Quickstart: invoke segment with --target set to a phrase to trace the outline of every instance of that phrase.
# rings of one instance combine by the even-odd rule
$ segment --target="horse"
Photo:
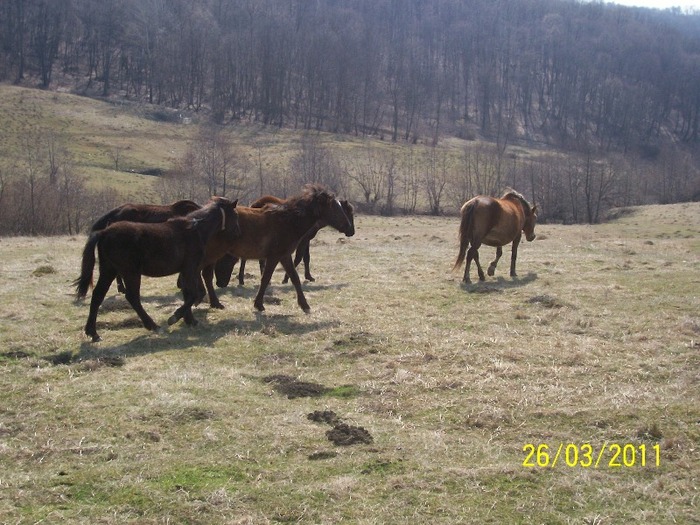
[[[157,223],[164,222],[171,218],[176,217],[185,216],[190,213],[201,208],[200,205],[191,200],[180,200],[167,205],[141,204],[126,203],[111,210],[97,220],[90,229],[90,233],[101,230],[116,222],[127,221],[143,223]],[[125,289],[122,281],[121,276],[117,276],[117,288],[119,292],[124,293]]]
[[[304,235],[318,222],[331,226],[343,233],[347,234],[352,231],[353,227],[336,196],[321,184],[307,184],[299,195],[292,197],[277,205],[268,204],[260,208],[238,207],[238,215],[242,233],[240,237],[232,237],[220,232],[214,235],[206,247],[203,275],[211,307],[222,308],[212,284],[215,263],[227,253],[241,259],[251,259],[264,260],[264,270],[262,274],[259,289],[254,301],[254,307],[259,311],[264,311],[263,296],[277,264],[281,263],[291,279],[296,291],[298,305],[308,314],[310,308],[302,290],[300,280],[293,263],[291,255]]]
[[[294,259],[294,266],[297,267],[302,260],[304,261],[305,279],[310,282],[314,282],[315,278],[310,274],[310,242],[322,228],[326,225],[319,222],[312,227],[302,238],[297,246]],[[218,261],[215,266],[216,283],[218,287],[226,287],[229,283],[235,265],[239,259],[231,255],[227,254]],[[351,224],[350,230],[344,234],[348,237],[353,236],[355,232],[354,223],[354,206],[346,200],[340,200],[340,204]],[[251,203],[250,208],[261,208],[267,204],[278,205],[284,203],[284,199],[267,195]],[[244,279],[246,259],[241,259],[239,268],[238,281],[240,286],[244,286]],[[282,283],[287,283],[290,276],[286,273]],[[261,259],[260,264],[261,274],[264,270],[264,263]]]
[[[480,281],[484,281],[485,277],[479,261],[478,251],[482,243],[496,248],[496,258],[488,266],[488,275],[493,276],[502,253],[502,246],[512,242],[512,250],[510,272],[510,277],[516,277],[516,267],[517,249],[524,231],[527,241],[533,241],[536,237],[534,230],[537,218],[537,206],[531,206],[520,193],[509,189],[500,199],[479,195],[466,202],[461,208],[461,220],[459,232],[460,248],[458,256],[453,268],[453,272],[460,267],[466,255],[466,265],[463,281],[470,284],[469,270],[472,259],[476,262]]]
[[[207,205],[182,217],[176,217],[160,223],[140,223],[125,221],[117,222],[90,234],[83,251],[80,277],[74,283],[78,297],[85,297],[91,284],[95,262],[95,247],[99,256],[99,278],[93,290],[88,318],[84,330],[94,343],[100,340],[96,327],[97,312],[115,278],[120,274],[124,279],[126,299],[139,316],[145,328],[156,331],[159,327],[144,310],[140,300],[141,276],[159,277],[180,273],[183,290],[184,303],[168,320],[169,325],[184,317],[187,324],[197,325],[190,309],[200,295],[201,285],[200,272],[207,243],[215,233],[225,233],[235,236],[241,234],[236,208],[237,202],[221,197],[213,197]]]

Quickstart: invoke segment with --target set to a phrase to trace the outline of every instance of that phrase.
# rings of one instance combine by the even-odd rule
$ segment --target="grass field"
[[[123,297],[110,293],[97,320],[103,342],[92,344],[82,334],[89,304],[73,301],[71,283],[77,276],[84,238],[0,238],[0,520],[4,523],[198,523],[582,523],[699,523],[700,431],[700,203],[632,208],[609,224],[593,226],[539,225],[537,241],[520,245],[517,280],[507,277],[508,249],[493,279],[463,287],[460,272],[450,273],[457,250],[457,218],[357,216],[354,238],[323,230],[312,247],[312,271],[318,281],[304,285],[313,312],[306,316],[296,305],[293,289],[276,274],[265,314],[256,313],[251,305],[257,284],[251,263],[247,285],[221,290],[226,310],[195,309],[199,327],[178,324],[155,334],[145,331]],[[145,309],[162,325],[179,302],[174,278],[145,280],[143,291]],[[329,441],[337,436],[360,440],[347,446]],[[482,248],[482,260],[489,262],[493,250]]]

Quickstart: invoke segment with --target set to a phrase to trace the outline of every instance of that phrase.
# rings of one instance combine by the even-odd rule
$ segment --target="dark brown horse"
[[[158,326],[142,307],[140,299],[141,275],[157,277],[181,273],[184,302],[169,319],[169,325],[183,317],[188,324],[196,324],[190,308],[201,294],[200,272],[207,243],[217,231],[235,236],[240,234],[235,201],[215,196],[206,206],[183,217],[177,217],[161,223],[141,223],[122,221],[91,233],[83,251],[81,275],[75,282],[78,297],[85,297],[91,283],[95,262],[95,247],[99,255],[99,279],[93,291],[85,333],[95,341],[101,340],[96,330],[97,312],[117,274],[123,276],[126,298],[148,330],[157,330]]]
[[[498,199],[485,196],[477,196],[466,202],[461,209],[461,220],[459,233],[460,249],[453,271],[460,267],[466,255],[467,260],[463,280],[466,284],[470,282],[469,274],[471,261],[476,263],[480,280],[486,280],[480,264],[478,251],[482,243],[496,248],[496,259],[489,264],[488,275],[493,276],[498,262],[502,254],[502,246],[512,242],[512,251],[510,273],[511,277],[516,277],[516,267],[517,249],[524,231],[527,240],[532,242],[535,238],[534,230],[537,218],[537,206],[531,206],[520,193],[510,190]]]
[[[310,242],[316,235],[326,224],[318,222],[304,235],[297,246],[293,263],[296,268],[303,259],[306,280],[312,282],[316,281],[310,272]],[[215,273],[217,286],[222,287],[226,287],[229,282],[236,263],[239,259],[231,255],[227,254],[218,261],[215,266]],[[342,208],[351,224],[351,228],[344,234],[348,237],[353,236],[355,232],[354,223],[354,207],[346,200],[339,200]],[[261,208],[267,204],[276,205],[284,204],[284,199],[272,196],[265,196],[251,203],[250,208]],[[239,285],[244,285],[244,279],[246,260],[242,259],[240,263],[238,278]],[[260,266],[261,274],[264,270],[264,261],[260,260]],[[286,273],[282,283],[287,283],[290,276]]]
[[[190,200],[181,200],[168,205],[138,204],[127,203],[113,209],[97,220],[93,225],[90,231],[92,232],[104,229],[111,224],[116,222],[125,221],[148,223],[157,223],[164,222],[171,218],[175,217],[184,216],[200,208],[198,204]]]
[[[299,277],[292,261],[291,255],[304,235],[318,222],[331,226],[343,233],[351,232],[352,225],[335,195],[321,185],[307,185],[301,194],[286,200],[282,204],[265,206],[261,208],[239,207],[238,211],[242,234],[235,238],[219,233],[215,234],[207,245],[203,275],[211,306],[215,308],[223,308],[217,297],[212,284],[215,263],[223,256],[228,253],[240,259],[251,259],[264,260],[265,267],[254,303],[255,308],[260,311],[264,311],[263,296],[277,264],[281,263],[295,287],[298,305],[306,312],[311,310],[304,296]]]
[[[91,228],[90,232],[99,231],[116,222],[127,221],[143,223],[159,223],[164,222],[171,218],[184,216],[196,210],[200,209],[201,206],[190,200],[181,200],[167,205],[139,204],[127,203],[113,209],[104,215],[95,222]],[[117,276],[117,288],[119,292],[124,293],[125,291],[121,276]]]

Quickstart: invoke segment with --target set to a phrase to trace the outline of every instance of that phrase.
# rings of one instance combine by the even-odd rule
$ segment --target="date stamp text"
[[[527,443],[522,448],[525,455],[522,466],[530,468],[554,468],[558,466],[573,468],[618,468],[657,467],[661,466],[661,452],[659,443],[649,446],[645,444],[617,443],[604,442],[602,446],[597,447],[589,443],[559,443],[555,445]]]

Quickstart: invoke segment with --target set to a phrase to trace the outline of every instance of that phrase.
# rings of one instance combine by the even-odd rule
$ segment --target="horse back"
[[[190,200],[182,200],[169,205],[141,204],[126,203],[111,210],[95,222],[92,227],[91,231],[101,230],[114,223],[125,221],[145,223],[157,223],[166,221],[174,217],[184,216],[193,211],[200,209],[202,207]]]
[[[281,198],[269,195],[265,196],[261,197],[255,201],[249,206],[252,208],[261,208],[269,204],[277,205],[282,204],[286,201]]]

